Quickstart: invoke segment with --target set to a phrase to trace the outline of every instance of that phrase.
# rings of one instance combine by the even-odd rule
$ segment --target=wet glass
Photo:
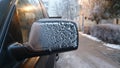
[[[28,41],[29,34],[31,26],[33,23],[34,22],[42,18],[44,18],[43,11],[42,13],[42,8],[39,0],[19,0],[17,4],[17,7],[18,17],[21,27],[23,37],[23,41],[26,42]]]

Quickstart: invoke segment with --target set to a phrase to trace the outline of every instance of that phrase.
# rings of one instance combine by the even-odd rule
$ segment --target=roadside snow
[[[102,44],[108,47],[120,50],[120,45],[112,44],[106,43]]]
[[[100,42],[104,43],[102,44],[104,45],[111,48],[120,50],[120,45],[113,44],[107,43],[106,43],[102,41],[97,38],[90,35],[85,34],[81,32],[79,32],[82,36],[86,37],[94,41]]]
[[[84,34],[82,32],[78,32],[83,36],[86,37],[94,41],[101,42],[101,40],[97,39],[97,38],[90,35]]]

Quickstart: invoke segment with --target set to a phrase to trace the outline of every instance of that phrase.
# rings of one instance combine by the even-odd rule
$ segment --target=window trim
[[[15,10],[16,8],[14,4],[13,4],[10,9],[5,20],[3,27],[1,31],[0,38],[0,54],[3,48],[5,46],[3,45],[8,31],[10,24],[12,18]]]
[[[42,3],[44,3],[40,0],[38,0],[40,4],[42,11],[44,18],[49,18],[49,16],[46,10],[45,9],[45,8]]]

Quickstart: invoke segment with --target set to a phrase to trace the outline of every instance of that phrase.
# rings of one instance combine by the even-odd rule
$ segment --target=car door
[[[13,59],[15,58],[10,57],[7,50],[8,46],[13,43],[17,41],[17,42],[21,42],[22,44],[22,39],[21,32],[19,27],[19,23],[14,22],[18,20],[16,19],[12,19],[17,17],[16,16],[15,13],[17,13],[13,11],[15,11],[15,4],[14,6],[15,1],[13,0],[1,0],[0,3],[0,25],[1,23],[0,28],[0,68],[10,68],[16,65],[18,62]]]
[[[41,1],[39,0],[18,0],[16,4],[17,13],[21,28],[23,37],[23,42],[27,42],[28,40],[28,38],[30,30],[32,23],[40,19],[48,17],[44,15],[42,6],[41,5]]]
[[[18,61],[14,60],[14,58],[9,56],[7,49],[9,45],[15,42],[19,42],[22,43],[27,41],[28,39],[30,28],[33,22],[34,22],[42,18],[46,18],[49,16],[47,16],[43,13],[41,5],[41,1],[37,0],[16,0],[18,1],[12,0],[1,0],[0,3],[0,8],[1,16],[2,16],[4,17],[0,17],[0,61],[1,59],[0,63],[0,67],[3,68],[14,68],[12,67],[16,68],[24,66],[23,59],[23,61]],[[7,8],[3,10],[1,6],[4,6],[4,8]],[[39,60],[41,60],[39,59],[37,60],[35,61],[37,62]],[[34,67],[37,64],[33,64]],[[33,58],[37,58],[39,57],[35,57]],[[26,60],[25,62],[27,62]],[[23,65],[21,65],[22,63]],[[30,66],[29,64],[28,66]]]

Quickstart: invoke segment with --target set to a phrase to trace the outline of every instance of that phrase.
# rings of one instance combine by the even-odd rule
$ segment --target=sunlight
[[[33,6],[29,6],[31,5],[23,7],[23,10],[29,12],[34,10],[36,8]]]

